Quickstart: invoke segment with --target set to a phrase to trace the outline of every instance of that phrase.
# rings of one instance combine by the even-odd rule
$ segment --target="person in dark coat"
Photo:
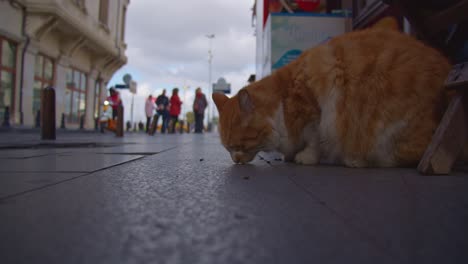
[[[156,102],[156,107],[155,124],[157,129],[157,126],[160,115],[162,118],[162,122],[161,133],[165,133],[167,128],[169,116],[169,99],[166,95],[166,89],[164,89],[161,94],[157,97]]]
[[[193,110],[195,117],[195,133],[203,133],[203,127],[204,113],[207,106],[208,105],[206,97],[202,92],[201,88],[199,86],[196,90],[196,92],[195,99],[193,105]]]

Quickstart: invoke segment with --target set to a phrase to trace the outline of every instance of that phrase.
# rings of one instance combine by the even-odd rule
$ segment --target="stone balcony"
[[[60,36],[61,42],[60,52],[65,55],[69,55],[79,48],[85,48],[94,53],[97,60],[101,60],[107,63],[111,60],[118,64],[122,65],[126,63],[125,49],[126,45],[117,37],[116,30],[111,30],[109,26],[100,22],[98,18],[91,16],[89,11],[86,6],[78,4],[72,0],[23,0],[22,3],[26,6],[27,14],[26,30],[29,36],[33,39],[39,41],[47,34],[51,32]]]

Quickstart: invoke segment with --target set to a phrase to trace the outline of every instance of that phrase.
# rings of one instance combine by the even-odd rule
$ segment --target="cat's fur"
[[[229,99],[223,94],[212,94],[220,114],[219,127],[221,140],[235,163],[246,163],[251,161],[259,151],[278,151],[284,154],[285,160],[303,164],[316,164],[322,162],[345,165],[351,167],[382,167],[416,165],[431,139],[446,107],[447,97],[443,89],[443,83],[450,69],[450,64],[440,53],[409,36],[394,30],[377,27],[341,35],[324,44],[304,52],[298,59],[276,71],[271,75],[240,90],[238,94]]]

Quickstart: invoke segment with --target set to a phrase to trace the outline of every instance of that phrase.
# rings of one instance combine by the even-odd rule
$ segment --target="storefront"
[[[6,109],[11,112],[15,109],[14,101],[15,95],[16,66],[17,43],[6,38],[0,35],[0,97],[0,120],[3,120]]]
[[[106,96],[106,85],[114,73],[126,63],[124,36],[125,18],[128,0],[118,1],[103,0],[97,1],[78,1],[66,0],[34,5],[24,1],[0,1],[0,122],[4,120],[5,111],[9,111],[11,125],[29,127],[40,125],[41,92],[44,88],[53,87],[56,93],[56,120],[57,128],[61,125],[63,116],[67,128],[78,128],[93,129],[100,107]]]
[[[277,0],[259,0],[255,2],[255,10],[254,14],[256,23],[256,75],[259,80],[268,75],[273,71],[285,65],[299,56],[304,50],[322,43],[335,36],[346,32],[352,30],[351,21],[351,1],[301,0],[287,0],[283,1]]]

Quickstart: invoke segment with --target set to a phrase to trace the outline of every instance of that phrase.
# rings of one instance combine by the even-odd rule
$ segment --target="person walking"
[[[206,97],[202,92],[201,88],[199,86],[196,90],[196,93],[193,105],[193,110],[195,117],[195,133],[203,133],[203,127],[204,113],[207,106],[208,105]]]
[[[115,120],[117,116],[117,111],[120,104],[121,106],[122,102],[122,101],[120,97],[119,92],[114,89],[116,88],[111,87],[109,90],[110,95],[111,96],[107,97],[107,101],[108,101],[112,108],[112,119],[114,119]]]
[[[178,88],[174,88],[172,91],[172,95],[170,101],[170,110],[169,112],[171,120],[171,124],[170,133],[175,133],[175,128],[176,124],[178,121],[178,117],[181,111],[181,108],[182,102],[179,97],[178,94],[179,89]]]
[[[152,118],[154,114],[154,110],[156,109],[156,106],[153,98],[152,95],[149,95],[145,103],[145,113],[147,118],[146,125],[146,132],[149,133],[149,127],[151,122],[151,118]]]
[[[157,97],[156,102],[156,106],[157,108],[155,118],[156,118],[155,123],[155,127],[157,130],[157,126],[159,118],[160,117],[162,117],[162,122],[161,133],[165,133],[168,124],[169,108],[169,99],[166,95],[166,89],[163,89],[162,93]]]

